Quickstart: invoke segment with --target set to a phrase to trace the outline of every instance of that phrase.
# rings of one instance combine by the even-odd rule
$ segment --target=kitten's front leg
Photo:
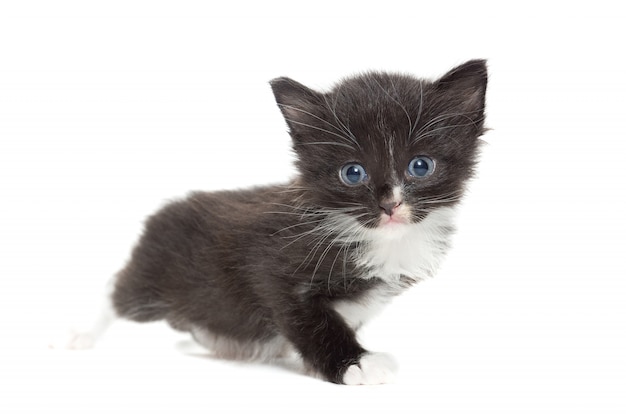
[[[301,354],[306,364],[331,382],[352,385],[382,384],[392,382],[395,374],[395,363],[391,357],[385,354],[368,352],[357,343],[355,332],[327,302],[317,300],[300,305],[292,310],[283,324],[285,334]]]

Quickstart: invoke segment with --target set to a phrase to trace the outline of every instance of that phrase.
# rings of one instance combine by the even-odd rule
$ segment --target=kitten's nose
[[[392,215],[394,211],[402,202],[390,201],[392,202],[383,202],[379,203],[379,206],[387,215],[392,216]]]

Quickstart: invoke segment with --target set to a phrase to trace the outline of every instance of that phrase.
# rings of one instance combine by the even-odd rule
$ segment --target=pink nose
[[[392,216],[395,210],[401,203],[402,202],[397,202],[394,201],[390,202],[383,202],[379,203],[379,206],[387,215]]]

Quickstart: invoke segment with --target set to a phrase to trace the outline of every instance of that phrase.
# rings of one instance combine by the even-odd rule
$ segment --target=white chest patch
[[[341,315],[348,325],[354,329],[357,329],[364,324],[380,313],[393,296],[388,290],[373,289],[368,292],[357,300],[352,301],[342,300],[335,302],[334,307],[335,311]]]
[[[372,229],[368,232],[367,241],[362,250],[355,258],[356,263],[367,271],[364,278],[370,278],[377,277],[384,280],[391,285],[398,282],[402,275],[416,280],[429,277],[435,273],[449,246],[449,239],[453,228],[454,208],[441,208],[432,212],[421,222],[414,224],[398,224],[388,227]]]
[[[408,225],[394,225],[393,227],[370,230],[363,250],[355,256],[355,261],[368,272],[363,279],[379,278],[385,281],[388,285],[374,288],[355,300],[341,300],[334,303],[334,308],[352,328],[356,329],[381,312],[391,299],[405,288],[406,284],[401,281],[402,276],[417,280],[433,276],[449,245],[449,236],[453,229],[454,209],[444,208],[432,212],[421,223]]]

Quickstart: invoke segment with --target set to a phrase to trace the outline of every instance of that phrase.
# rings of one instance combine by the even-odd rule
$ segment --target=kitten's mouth
[[[381,214],[381,218],[379,223],[380,227],[392,227],[398,225],[404,225],[408,224],[408,219],[404,216],[396,214],[394,214],[390,216],[386,214]]]

